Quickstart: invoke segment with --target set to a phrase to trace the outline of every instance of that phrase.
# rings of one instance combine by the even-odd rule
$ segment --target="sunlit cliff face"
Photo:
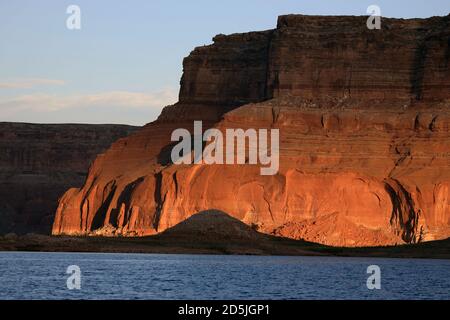
[[[320,17],[291,15],[279,17],[277,29],[267,31],[216,37],[213,45],[195,49],[185,60],[179,102],[164,109],[159,119],[132,135],[113,144],[111,148],[96,159],[82,188],[68,190],[60,201],[53,227],[53,234],[145,235],[158,233],[177,224],[197,212],[217,208],[265,233],[341,246],[360,246],[418,242],[450,236],[449,186],[450,182],[450,110],[449,17],[405,20],[383,19],[381,30],[368,30],[365,17]],[[213,128],[224,134],[227,129],[279,130],[279,165],[275,175],[261,175],[260,166],[249,161],[239,164],[174,163],[169,159],[175,145],[170,134],[181,127],[192,131],[194,121],[201,121],[205,130]]]

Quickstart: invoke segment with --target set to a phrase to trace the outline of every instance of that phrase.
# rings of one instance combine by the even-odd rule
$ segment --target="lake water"
[[[450,299],[450,260],[317,257],[199,255],[128,254],[66,253],[42,253],[0,252],[0,299]],[[81,289],[67,289],[67,268],[71,265],[78,265],[81,271]],[[367,267],[371,265],[376,265],[380,267],[381,274],[380,279],[381,289],[369,290],[366,285],[368,276]]]

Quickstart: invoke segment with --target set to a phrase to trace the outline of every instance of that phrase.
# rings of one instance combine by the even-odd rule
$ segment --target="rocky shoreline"
[[[68,252],[136,253],[173,254],[214,254],[237,255],[284,255],[309,256],[381,257],[398,258],[425,258],[450,259],[450,239],[413,244],[393,246],[365,247],[335,247],[299,240],[295,240],[261,233],[222,212],[206,212],[195,215],[174,227],[160,234],[143,237],[70,236],[55,236],[32,234],[20,236],[10,234],[0,237],[0,251]]]
[[[30,234],[13,238],[0,237],[0,251],[58,252],[90,252],[113,253],[142,253],[165,254],[208,254],[241,255],[282,255],[364,257],[407,258],[450,259],[450,239],[428,242],[419,244],[381,247],[360,247],[356,248],[332,247],[296,240],[292,240],[284,238],[274,239],[256,246],[249,246],[243,243],[192,243],[181,241],[162,241],[155,236],[134,238],[96,237],[80,237],[50,236]]]

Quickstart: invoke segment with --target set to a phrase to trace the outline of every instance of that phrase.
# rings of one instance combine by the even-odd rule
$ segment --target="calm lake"
[[[359,258],[321,257],[249,256],[206,255],[124,254],[0,252],[0,299],[450,299],[450,260]],[[367,268],[372,265],[379,266],[381,289],[368,290],[367,279],[372,275],[367,273]],[[73,275],[65,273],[70,265],[77,265],[81,272],[79,289],[68,290],[67,279]]]

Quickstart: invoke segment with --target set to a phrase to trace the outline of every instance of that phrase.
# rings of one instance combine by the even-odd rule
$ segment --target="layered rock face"
[[[265,233],[341,246],[381,245],[417,242],[450,237],[450,16],[408,20],[382,19],[382,30],[367,30],[365,17],[325,17],[289,15],[279,17],[277,28],[273,30],[215,37],[212,45],[195,49],[184,61],[179,102],[164,109],[160,117],[129,137],[119,140],[94,161],[84,187],[69,189],[60,201],[53,226],[53,234],[149,235],[164,231],[200,211],[214,209],[221,210]],[[215,127],[223,132],[228,128],[257,129],[280,129],[280,164],[278,173],[271,176],[260,175],[260,164],[223,165],[215,164],[174,165],[170,162],[171,132],[178,128],[193,129],[193,120],[203,120],[203,127]]]
[[[68,188],[75,186],[82,186],[90,164],[97,154],[108,148],[112,142],[124,136],[137,129],[137,127],[117,125],[79,125],[71,124],[57,125],[43,124],[9,123],[2,122],[0,126],[0,234],[9,232],[22,233],[34,232],[39,233],[50,233],[58,200]]]

